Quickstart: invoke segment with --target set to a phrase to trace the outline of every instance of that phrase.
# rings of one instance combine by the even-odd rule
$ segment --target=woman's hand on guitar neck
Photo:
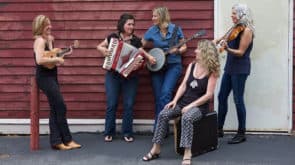
[[[169,54],[180,54],[179,48],[175,48],[177,47],[173,48],[169,51]]]
[[[67,52],[62,55],[64,56],[72,54],[73,50],[73,46],[70,46],[69,49],[71,49]]]
[[[58,66],[59,66],[63,64],[64,64],[64,59],[61,57],[55,57],[57,67]]]

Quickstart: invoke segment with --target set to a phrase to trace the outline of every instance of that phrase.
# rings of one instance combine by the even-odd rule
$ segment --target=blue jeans
[[[121,76],[117,73],[112,71],[108,71],[106,74],[105,79],[105,84],[107,100],[107,107],[105,121],[105,130],[104,134],[105,136],[109,135],[113,136],[116,132],[116,122],[115,124],[116,116],[116,112],[117,110],[120,93],[122,93],[123,105],[122,128],[122,132],[123,136],[132,136],[133,132],[133,108],[137,91],[138,81],[138,77],[136,76],[131,76],[131,77],[127,79]]]
[[[172,64],[167,64],[167,66],[163,69],[157,72],[152,72],[151,71],[153,92],[155,97],[155,117],[154,130],[157,123],[158,116],[161,111],[163,110],[164,106],[172,100],[173,94],[174,91],[178,81],[182,73],[182,64],[180,63],[174,63]]]
[[[233,95],[236,108],[239,126],[238,127],[238,131],[243,132],[245,132],[246,126],[246,110],[243,97],[244,95],[245,84],[248,76],[248,74],[237,74],[231,75],[224,73],[222,78],[219,95],[218,96],[218,100],[219,104],[218,109],[218,128],[221,129],[223,128],[226,116],[228,109],[228,97],[230,93],[231,90],[233,90]]]

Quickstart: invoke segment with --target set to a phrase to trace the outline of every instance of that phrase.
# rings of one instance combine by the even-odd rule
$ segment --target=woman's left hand
[[[70,48],[70,51],[64,54],[64,56],[67,55],[72,54],[73,50],[73,47],[72,46],[68,47]]]
[[[181,111],[182,113],[183,114],[189,111],[191,108],[190,106],[187,106],[183,107]]]
[[[179,53],[179,49],[178,48],[174,48],[170,50],[169,53],[172,54],[178,54]]]

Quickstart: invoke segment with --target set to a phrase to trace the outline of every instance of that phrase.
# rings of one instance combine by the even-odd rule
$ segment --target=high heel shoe
[[[71,148],[74,149],[80,148],[83,147],[79,144],[73,141],[68,142],[70,143],[66,143],[66,146]]]
[[[54,145],[53,144],[52,149],[59,150],[69,150],[73,149],[69,146],[64,145],[63,143],[59,143],[61,144]]]

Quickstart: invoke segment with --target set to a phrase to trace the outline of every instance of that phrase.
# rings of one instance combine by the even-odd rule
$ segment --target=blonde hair
[[[167,7],[157,7],[153,9],[153,12],[156,12],[159,16],[159,21],[160,25],[158,26],[162,27],[166,27],[164,28],[168,27],[168,25],[170,22],[170,17],[169,12]]]
[[[198,48],[200,51],[200,58],[202,62],[202,65],[206,67],[209,73],[210,74],[214,74],[217,76],[219,76],[220,72],[220,64],[218,55],[219,55],[216,47],[214,43],[213,42],[206,39],[205,39],[198,41]]]
[[[32,31],[34,36],[41,35],[42,35],[44,29],[48,22],[49,21],[50,21],[49,17],[48,17],[44,15],[39,15],[35,17],[32,24]]]

